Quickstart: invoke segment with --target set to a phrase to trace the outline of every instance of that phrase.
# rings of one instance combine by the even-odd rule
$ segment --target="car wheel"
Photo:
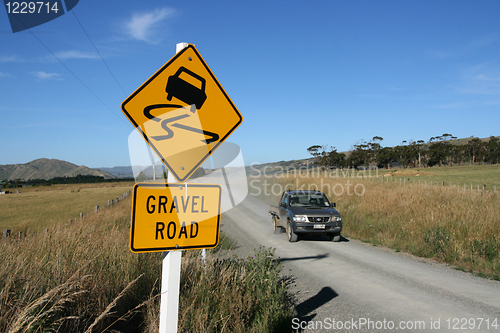
[[[293,230],[291,226],[289,220],[287,223],[287,233],[289,242],[297,242],[298,240],[298,236]]]
[[[277,220],[275,216],[273,216],[272,221],[272,223],[274,234],[280,234],[282,232],[282,228],[279,226],[277,226]]]
[[[334,242],[340,242],[341,238],[341,235],[339,234],[330,234],[328,235],[330,240]]]

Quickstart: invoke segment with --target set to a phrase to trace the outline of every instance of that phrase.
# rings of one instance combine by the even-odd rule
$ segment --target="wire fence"
[[[69,220],[67,225],[71,225],[73,223],[81,222],[85,219],[98,212],[105,209],[111,209],[115,207],[120,202],[126,199],[131,194],[132,190],[130,190],[113,199],[107,200],[107,203],[103,205],[96,205],[93,210],[86,212],[80,212],[78,217]],[[16,239],[21,240],[22,237],[26,236],[26,232],[18,231],[16,235],[12,235],[12,229],[4,229],[2,233],[2,240],[11,239]],[[51,230],[46,227],[45,232],[47,233]]]
[[[472,184],[462,183],[451,181],[418,180],[405,177],[390,177],[382,176],[375,178],[366,178],[369,179],[389,183],[398,183],[401,185],[411,184],[415,185],[434,186],[439,186],[443,187],[456,188],[464,191],[465,192],[469,191],[473,193],[477,192],[479,194],[484,195],[489,192],[497,195],[497,189],[496,185],[491,186],[488,188],[486,184]]]

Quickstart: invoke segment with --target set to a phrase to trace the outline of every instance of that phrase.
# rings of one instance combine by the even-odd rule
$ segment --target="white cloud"
[[[498,32],[493,32],[495,33],[490,33],[482,36],[474,40],[470,43],[469,44],[467,48],[471,51],[487,46],[491,45],[497,42],[500,35]]]
[[[39,71],[35,72],[30,72],[39,80],[47,80],[51,79],[62,80],[62,78],[59,78],[63,75],[56,73],[47,73],[42,71]]]
[[[451,52],[448,52],[440,50],[435,50],[428,48],[429,49],[425,50],[425,54],[428,58],[435,59],[443,59],[455,56],[456,55]]]
[[[491,95],[500,96],[500,66],[490,63],[485,63],[467,68],[462,72],[462,84],[458,87],[460,93],[483,95]]]
[[[14,55],[10,55],[8,56],[0,56],[0,63],[18,62],[22,62],[21,61],[18,57],[19,56]]]
[[[60,59],[96,59],[100,57],[97,53],[93,53],[77,51],[73,50],[74,51],[66,51],[55,53],[56,57]]]
[[[0,77],[5,78],[13,78],[13,77],[12,75],[8,73],[0,72]]]
[[[174,13],[173,9],[166,8],[162,8],[149,12],[137,13],[133,14],[130,21],[126,22],[125,26],[127,34],[132,38],[137,40],[144,41],[150,43],[159,42],[159,40],[155,41],[154,38],[158,30],[160,25],[166,18],[170,16]]]
[[[477,51],[477,52],[481,51],[490,46],[494,45],[499,39],[500,33],[494,32],[476,38],[476,39],[469,41],[465,41],[456,46],[451,49],[446,51],[429,48],[425,50],[425,54],[428,58],[435,59],[443,59],[455,57],[460,57]]]
[[[478,101],[474,100],[460,101],[443,104],[437,105],[435,105],[435,108],[448,110],[465,109],[474,109],[481,108],[489,106],[493,106],[500,105],[500,100],[496,99],[492,100],[480,100]]]

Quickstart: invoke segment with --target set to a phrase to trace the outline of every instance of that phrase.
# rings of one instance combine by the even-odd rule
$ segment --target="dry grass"
[[[90,215],[82,221],[69,224],[65,223],[52,227],[49,231],[33,232],[18,241],[15,236],[0,242],[0,332],[16,333],[25,332],[158,332],[159,292],[159,282],[161,275],[161,253],[135,254],[128,250],[131,202],[130,196],[113,207]],[[291,318],[291,308],[286,291],[286,285],[279,280],[281,266],[272,259],[272,251],[263,249],[255,258],[225,260],[219,259],[216,249],[209,252],[205,266],[200,259],[200,251],[184,251],[181,275],[181,293],[179,315],[179,331],[190,332],[273,332],[285,322],[289,325]]]
[[[70,184],[53,184],[49,186],[39,186],[23,187],[11,189],[5,189],[14,192],[18,191],[21,193],[37,192],[44,191],[61,191],[59,190],[75,191],[84,189],[103,188],[114,188],[125,187],[132,188],[135,183],[133,182],[107,182],[102,183],[92,183]]]
[[[495,186],[500,192],[500,165],[478,165],[452,166],[425,168],[393,169],[388,170],[384,169],[378,169],[379,176],[390,174],[393,177],[400,177],[409,178],[410,182],[428,182],[440,183],[444,182],[448,187],[451,183],[455,186],[463,187],[465,183],[469,191],[471,183],[477,191],[477,185],[486,184],[488,190],[493,191]]]
[[[132,189],[130,183],[120,184],[104,183],[106,184],[90,184],[45,186],[20,189],[20,193],[9,194],[0,196],[0,230],[9,229],[14,233],[30,229],[34,231],[45,229],[69,220],[79,218],[80,213],[86,213],[94,210],[96,205],[103,207],[107,206],[107,201],[115,198]]]
[[[35,331],[40,327],[40,331],[51,330],[65,332],[80,332],[94,321],[117,298],[119,302],[113,313],[107,313],[106,318],[115,320],[145,300],[145,295],[149,295],[160,273],[158,255],[146,254],[139,256],[128,251],[128,233],[130,217],[130,199],[121,203],[114,209],[103,211],[70,226],[60,226],[47,232],[33,233],[20,240],[12,239],[2,241],[0,245],[0,264],[2,268],[0,272],[0,332],[28,332]],[[123,290],[143,273],[142,282],[133,285],[134,290],[127,293],[126,297],[118,297]]]
[[[281,184],[281,189],[287,184],[293,184],[292,188],[315,189],[323,190],[333,201],[337,202],[337,207],[343,218],[343,234],[376,245],[382,245],[401,251],[406,251],[419,256],[428,257],[451,264],[463,269],[499,279],[500,267],[500,194],[488,192],[483,196],[475,192],[463,191],[464,188],[423,185],[403,184],[356,178],[330,178],[299,177],[295,178],[261,178],[253,183],[254,187],[262,186],[264,179],[269,183],[267,195],[254,189],[252,194],[257,194],[267,202],[276,204],[278,186],[273,187],[276,191],[272,193],[272,184]]]
[[[221,260],[214,256],[209,256],[204,266],[199,256],[190,250],[183,259],[183,270],[181,276],[181,296],[180,305],[181,311],[179,317],[179,331],[190,332],[282,332],[287,330],[290,326],[292,315],[292,305],[286,291],[287,287],[284,281],[280,277],[281,265],[273,259],[274,250],[262,248],[253,256],[243,259],[234,258]]]

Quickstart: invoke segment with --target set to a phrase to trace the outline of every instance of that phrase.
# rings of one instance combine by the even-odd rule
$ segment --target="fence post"
[[[95,207],[95,212],[98,212],[99,207],[97,204]]]
[[[445,182],[443,180],[442,184],[443,188],[445,186]]]
[[[20,230],[18,233],[18,240],[21,240],[22,234],[22,233]]]
[[[479,184],[477,184],[477,192],[479,193],[480,192],[479,189]]]
[[[81,212],[80,215],[80,222],[83,218],[83,212]]]
[[[486,184],[483,184],[482,193],[483,197],[485,194],[486,188]]]
[[[5,239],[9,237],[11,233],[11,230],[9,229],[4,229],[3,232],[3,239]]]

